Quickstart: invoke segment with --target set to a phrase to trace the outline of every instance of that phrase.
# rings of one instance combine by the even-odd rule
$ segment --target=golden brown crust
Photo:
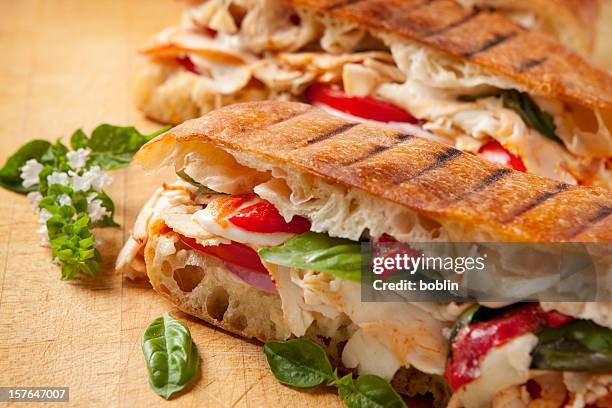
[[[536,23],[537,30],[551,34],[556,38],[560,38],[563,44],[583,52],[588,52],[592,50],[597,32],[597,22],[600,12],[600,0],[474,0],[476,5],[483,7],[488,7],[505,12],[531,12],[540,21]]]
[[[208,142],[228,150],[253,154],[269,162],[290,165],[298,171],[311,173],[333,182],[360,189],[378,197],[390,200],[437,221],[457,223],[464,228],[490,232],[496,240],[543,242],[568,241],[612,241],[612,192],[596,188],[571,186],[531,174],[509,170],[448,146],[400,133],[392,129],[348,122],[305,104],[267,101],[232,105],[180,125],[145,145],[135,158],[146,165],[168,153],[174,144],[191,141]]]
[[[343,21],[353,22],[374,30],[379,30],[435,48],[491,70],[501,76],[509,77],[535,94],[577,102],[593,108],[612,108],[612,78],[607,73],[592,66],[580,56],[545,34],[526,30],[499,13],[484,9],[469,10],[452,0],[291,0],[294,4],[313,9]]]

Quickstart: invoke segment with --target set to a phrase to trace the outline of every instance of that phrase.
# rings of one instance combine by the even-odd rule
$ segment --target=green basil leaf
[[[44,154],[49,150],[51,143],[44,140],[32,140],[20,148],[17,152],[10,156],[5,164],[0,171],[0,186],[12,191],[20,193],[25,193],[38,190],[38,184],[27,188],[23,188],[23,181],[20,176],[23,165],[30,159],[35,159],[40,162]]]
[[[556,133],[556,126],[553,118],[549,113],[542,111],[529,95],[528,93],[519,91],[514,89],[508,90],[501,90],[472,95],[462,95],[458,97],[458,101],[469,102],[473,102],[479,99],[491,97],[501,97],[505,108],[515,111],[519,115],[527,126],[537,131],[545,137],[558,143],[563,143]]]
[[[484,92],[479,94],[469,95],[460,95],[458,98],[459,101],[466,102],[473,102],[479,99],[482,99],[492,97],[498,97],[501,95],[502,91],[496,90],[494,91]]]
[[[556,135],[556,126],[552,116],[546,112],[542,111],[529,95],[528,93],[515,90],[505,90],[502,94],[502,99],[505,107],[513,110],[520,115],[526,125],[534,129],[544,136],[558,143],[563,143],[561,139]]]
[[[345,403],[350,408],[405,408],[406,405],[400,396],[386,380],[378,376],[369,374],[362,375],[353,381],[350,374],[338,380],[339,394]]]
[[[472,321],[474,316],[481,306],[478,304],[474,304],[465,310],[460,316],[454,324],[450,333],[447,354],[448,359],[452,358],[452,343],[455,338],[458,334],[463,328],[468,326]]]
[[[541,343],[551,343],[561,339],[566,339],[575,341],[593,351],[606,352],[612,352],[612,330],[608,328],[600,326],[593,322],[588,320],[577,320],[556,328],[546,328],[538,332],[538,338]]]
[[[341,399],[344,401],[348,400],[350,396],[355,390],[355,386],[352,375],[350,373],[336,380],[336,384],[338,388],[338,393]]]
[[[280,246],[260,249],[259,254],[262,259],[272,264],[304,269],[314,270],[357,282],[360,282],[362,257],[360,244],[347,239],[330,237],[326,234],[307,232],[290,239]]]
[[[306,388],[313,387],[321,384],[326,381],[330,382],[334,380],[334,375],[331,365],[323,348],[317,344],[309,340],[303,339],[294,339],[284,342],[267,342],[264,346],[264,351],[269,365],[274,375],[281,383],[295,387]]]
[[[174,395],[183,390],[196,376],[199,365],[199,354],[196,346],[192,340],[190,332],[185,324],[166,313],[152,322],[142,336],[141,343],[147,366],[150,386],[159,395],[166,399],[170,399]]]
[[[41,162],[47,165],[52,166],[55,171],[62,171],[64,172],[70,169],[67,163],[66,155],[69,149],[58,139],[55,144],[51,145],[41,158]]]
[[[89,139],[83,131],[82,129],[77,129],[72,135],[70,141],[71,147],[74,151],[80,148],[84,148],[88,147]]]
[[[607,372],[612,371],[612,352],[597,352],[590,350],[582,345],[578,342],[566,339],[562,339],[554,343],[538,344],[532,352],[532,368],[561,371]]]
[[[538,368],[556,370],[596,372],[607,371],[612,371],[612,330],[598,325],[591,321],[585,320],[578,320],[556,328],[544,328],[537,333],[539,341],[533,352],[532,366]]]
[[[132,126],[125,127],[103,124],[95,128],[90,138],[89,138],[81,132],[76,132],[71,139],[72,146],[88,147],[91,151],[88,164],[92,166],[96,165],[105,170],[110,170],[125,167],[129,164],[134,154],[139,150],[142,145],[156,136],[168,130],[171,127],[165,127],[150,135],[144,135]]]

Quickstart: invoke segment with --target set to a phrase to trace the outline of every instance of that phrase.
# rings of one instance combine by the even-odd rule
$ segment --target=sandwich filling
[[[502,78],[477,66],[395,36],[322,17],[283,1],[209,0],[187,9],[181,25],[164,31],[144,53],[156,61],[137,86],[141,106],[147,111],[159,112],[158,120],[180,122],[224,105],[247,100],[270,99],[303,100],[333,113],[362,121],[375,121],[432,139],[444,142],[520,171],[527,171],[573,184],[612,186],[612,141],[609,112],[586,108],[575,103],[558,101],[532,93],[510,79]]]
[[[182,157],[177,182],[159,189],[140,214],[132,236],[119,257],[117,268],[136,271],[134,277],[143,271],[143,249],[151,240],[155,261],[147,261],[147,265],[163,270],[165,259],[181,258],[179,277],[170,273],[183,293],[197,292],[209,264],[229,275],[241,285],[280,299],[283,315],[274,317],[277,338],[302,337],[315,325],[319,332],[331,338],[341,332],[346,342],[340,359],[344,367],[363,373],[373,373],[391,381],[401,367],[412,367],[422,372],[445,379],[454,392],[448,405],[460,407],[502,406],[509,401],[540,404],[572,404],[577,407],[600,403],[610,396],[612,363],[612,322],[607,321],[605,305],[595,310],[576,306],[570,310],[554,303],[510,305],[499,309],[470,304],[422,302],[361,302],[361,242],[391,240],[409,243],[418,240],[449,240],[449,234],[444,226],[379,201],[372,203],[380,217],[364,217],[368,207],[367,197],[359,197],[359,208],[347,209],[351,202],[342,187],[328,185],[302,176],[240,165],[219,149],[213,153],[191,152]]]

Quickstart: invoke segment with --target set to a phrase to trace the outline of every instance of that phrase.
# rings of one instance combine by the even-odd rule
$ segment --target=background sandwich
[[[596,37],[596,27],[601,9],[601,0],[563,0],[559,1],[551,0],[458,0],[464,7],[487,7],[492,8],[503,14],[525,28],[548,34],[555,38],[561,43],[579,52],[587,54],[592,50]]]
[[[572,184],[611,186],[612,138],[610,131],[612,104],[612,79],[547,35],[527,30],[500,13],[486,8],[467,8],[453,1],[419,1],[369,0],[354,2],[312,0],[221,2],[210,0],[188,10],[182,24],[161,32],[154,45],[143,51],[152,60],[135,82],[138,104],[148,116],[162,122],[179,123],[224,105],[241,101],[271,99],[307,101],[336,114],[362,120],[384,122],[391,126],[420,134],[520,170],[531,172]]]
[[[611,362],[573,366],[570,374],[563,366],[552,367],[530,356],[541,344],[535,330],[563,327],[560,337],[576,335],[578,321],[604,340],[612,334],[608,303],[544,303],[478,312],[469,304],[422,302],[361,303],[359,241],[395,240],[400,242],[453,241],[609,242],[612,237],[612,194],[603,189],[574,186],[497,166],[470,154],[393,129],[346,121],[305,104],[285,102],[255,102],[230,106],[175,128],[145,145],[135,158],[149,170],[168,165],[174,166],[180,180],[157,191],[138,218],[134,233],[118,258],[117,268],[137,275],[145,270],[155,290],[170,299],[182,310],[232,332],[264,341],[305,336],[325,340],[329,353],[347,368],[387,377],[399,391],[410,395],[431,391],[439,407],[447,403],[449,386],[453,388],[450,406],[499,406],[528,399],[550,404],[566,399],[578,406],[609,398]],[[503,325],[515,328],[485,347],[476,347],[472,329]],[[583,347],[577,361],[594,361],[611,351]],[[459,375],[469,360],[472,375]],[[526,387],[539,387],[541,393],[529,393]],[[448,334],[454,326],[456,330],[450,345]],[[461,354],[462,350],[478,350],[477,354]]]

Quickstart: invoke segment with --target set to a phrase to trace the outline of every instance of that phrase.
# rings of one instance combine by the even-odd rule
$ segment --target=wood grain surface
[[[113,173],[115,182],[107,191],[115,200],[120,229],[100,230],[98,236],[103,239],[104,275],[94,280],[66,282],[59,280],[59,269],[51,263],[48,249],[40,246],[35,215],[24,197],[0,190],[0,386],[66,386],[70,388],[70,404],[47,404],[54,406],[112,407],[117,406],[143,407],[168,405],[210,407],[342,406],[335,395],[325,391],[299,392],[279,385],[269,372],[261,347],[216,330],[179,312],[151,290],[145,282],[131,282],[112,272],[113,261],[141,206],[160,181],[159,177],[149,178],[136,168]],[[139,63],[136,51],[159,29],[179,21],[180,3],[170,0],[0,0],[0,48],[4,57],[0,69],[0,162],[4,161],[20,145],[33,138],[53,139],[59,136],[67,137],[79,126],[88,131],[100,123],[131,124],[144,131],[153,131],[159,125],[146,121],[134,108],[130,99],[130,81]],[[201,352],[203,370],[193,390],[170,402],[165,402],[149,389],[139,338],[147,324],[166,310],[186,321]],[[612,66],[610,44],[600,43],[596,54],[600,64]],[[608,7],[604,29],[612,31],[612,7]],[[612,38],[607,31],[600,38]]]

